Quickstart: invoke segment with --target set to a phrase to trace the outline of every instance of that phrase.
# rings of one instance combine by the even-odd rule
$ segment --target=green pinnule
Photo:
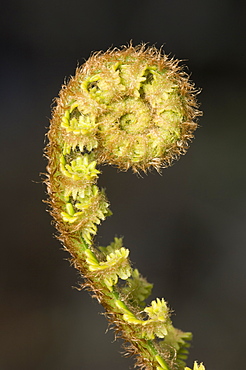
[[[157,298],[146,307],[146,300],[151,293],[152,285],[143,278],[137,269],[133,269],[129,257],[129,250],[123,246],[122,239],[115,238],[108,247],[96,247],[93,241],[97,231],[97,226],[111,213],[105,192],[96,185],[100,172],[99,165],[105,163],[115,166],[124,171],[130,168],[135,172],[146,171],[152,168],[159,170],[172,164],[173,160],[186,152],[189,143],[197,126],[196,119],[201,114],[197,107],[196,90],[177,60],[170,59],[155,48],[142,45],[135,47],[131,46],[92,55],[88,61],[78,69],[67,85],[63,86],[54,108],[48,135],[49,142],[46,148],[48,161],[46,182],[49,196],[50,211],[55,220],[60,239],[66,250],[70,252],[75,267],[79,270],[85,281],[84,286],[91,290],[93,294],[104,307],[109,320],[126,343],[126,351],[136,356],[136,366],[142,369],[175,370],[184,370],[191,333],[185,333],[173,327],[170,317],[170,311],[165,300]],[[204,369],[203,365],[198,366],[195,362],[193,370]]]

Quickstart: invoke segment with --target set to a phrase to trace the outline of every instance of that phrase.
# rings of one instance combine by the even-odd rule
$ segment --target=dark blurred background
[[[147,279],[155,284],[153,297],[165,297],[174,311],[173,322],[176,327],[193,332],[194,338],[188,363],[190,367],[194,360],[203,361],[207,370],[243,369],[245,364],[246,298],[246,193],[245,148],[246,126],[245,117],[246,83],[245,64],[246,60],[245,31],[246,2],[235,0],[183,0],[147,0],[101,1],[67,0],[20,1],[10,0],[2,4],[0,25],[1,31],[1,135],[1,237],[0,370],[107,370],[125,370],[133,365],[132,360],[122,359],[120,343],[114,342],[113,331],[107,332],[107,322],[101,313],[103,309],[85,292],[71,288],[78,286],[79,276],[69,264],[67,255],[54,237],[55,231],[43,200],[47,196],[39,174],[45,171],[46,162],[42,153],[50,115],[50,107],[64,80],[74,73],[76,66],[89,57],[91,52],[125,44],[132,39],[134,46],[142,41],[159,46],[164,45],[165,52],[185,61],[196,85],[202,89],[199,99],[204,112],[196,138],[186,156],[159,176],[156,172],[140,178],[130,173],[119,173],[113,168],[104,167],[100,182],[106,189],[114,215],[101,226],[98,244],[107,245],[115,235],[124,236],[125,244],[131,251],[131,259]]]

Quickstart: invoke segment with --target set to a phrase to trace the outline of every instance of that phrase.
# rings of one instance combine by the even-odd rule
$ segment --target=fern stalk
[[[135,172],[146,172],[154,167],[157,171],[172,164],[173,160],[186,152],[189,143],[197,126],[196,120],[201,113],[198,109],[196,97],[197,92],[177,60],[170,59],[155,48],[142,45],[135,47],[131,46],[92,55],[87,62],[76,70],[76,74],[62,88],[52,115],[48,137],[49,141],[45,151],[48,161],[46,182],[49,196],[50,211],[55,221],[59,239],[72,257],[72,262],[84,279],[84,285],[103,306],[106,315],[120,337],[124,339],[126,354],[134,355],[136,360],[136,368],[150,370],[191,370],[184,366],[192,333],[186,333],[173,327],[166,301],[158,298],[146,306],[146,300],[151,293],[152,285],[143,278],[137,269],[133,269],[129,257],[129,250],[123,246],[122,239],[116,238],[108,247],[96,247],[94,241],[98,225],[111,213],[105,192],[97,186],[97,180],[100,173],[99,164],[110,164],[124,171],[130,168]],[[194,370],[205,370],[204,366],[194,363]]]

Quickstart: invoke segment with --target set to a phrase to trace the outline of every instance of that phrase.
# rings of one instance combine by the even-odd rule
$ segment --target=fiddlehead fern
[[[49,162],[47,168],[48,173],[46,182],[50,199],[51,212],[56,222],[60,240],[72,256],[73,263],[85,280],[85,284],[104,307],[109,320],[115,327],[117,332],[127,343],[127,352],[136,356],[136,365],[141,369],[178,370],[184,369],[188,345],[191,335],[174,328],[171,321],[169,309],[164,299],[156,298],[147,308],[145,301],[151,292],[152,285],[147,282],[136,269],[132,268],[129,258],[129,250],[124,247],[121,239],[116,238],[109,246],[96,248],[92,240],[97,232],[97,226],[111,213],[105,193],[96,185],[100,171],[98,165],[105,163],[113,165],[124,171],[130,168],[135,172],[146,171],[152,167],[158,170],[169,165],[188,149],[188,143],[197,127],[196,118],[200,113],[197,108],[196,91],[177,61],[169,58],[154,48],[147,48],[143,45],[138,47],[131,46],[95,54],[81,67],[77,69],[76,74],[62,89],[54,110],[48,135],[49,142],[46,148],[46,153]],[[195,364],[194,369],[202,370],[204,366]]]

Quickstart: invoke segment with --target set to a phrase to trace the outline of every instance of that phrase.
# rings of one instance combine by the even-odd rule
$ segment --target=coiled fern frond
[[[84,284],[104,307],[109,320],[126,343],[126,352],[135,355],[137,368],[152,370],[184,370],[189,344],[191,333],[185,333],[173,327],[170,316],[170,311],[165,300],[158,298],[146,306],[146,300],[151,293],[152,285],[143,278],[137,269],[133,269],[129,257],[129,250],[123,246],[122,239],[115,238],[109,246],[97,248],[94,243],[98,225],[110,214],[109,203],[103,190],[98,188],[97,181],[101,171],[99,165],[107,163],[125,171],[131,168],[134,172],[147,171],[152,168],[159,170],[172,164],[173,160],[185,153],[197,127],[197,117],[201,114],[197,107],[196,90],[177,60],[170,59],[155,48],[142,45],[135,47],[131,46],[94,54],[85,64],[78,68],[74,77],[62,88],[52,115],[46,150],[48,161],[46,182],[49,196],[50,212],[54,218],[60,239],[67,251],[71,254],[73,263],[84,278]],[[203,365],[198,366],[195,362],[193,370],[204,370]]]

